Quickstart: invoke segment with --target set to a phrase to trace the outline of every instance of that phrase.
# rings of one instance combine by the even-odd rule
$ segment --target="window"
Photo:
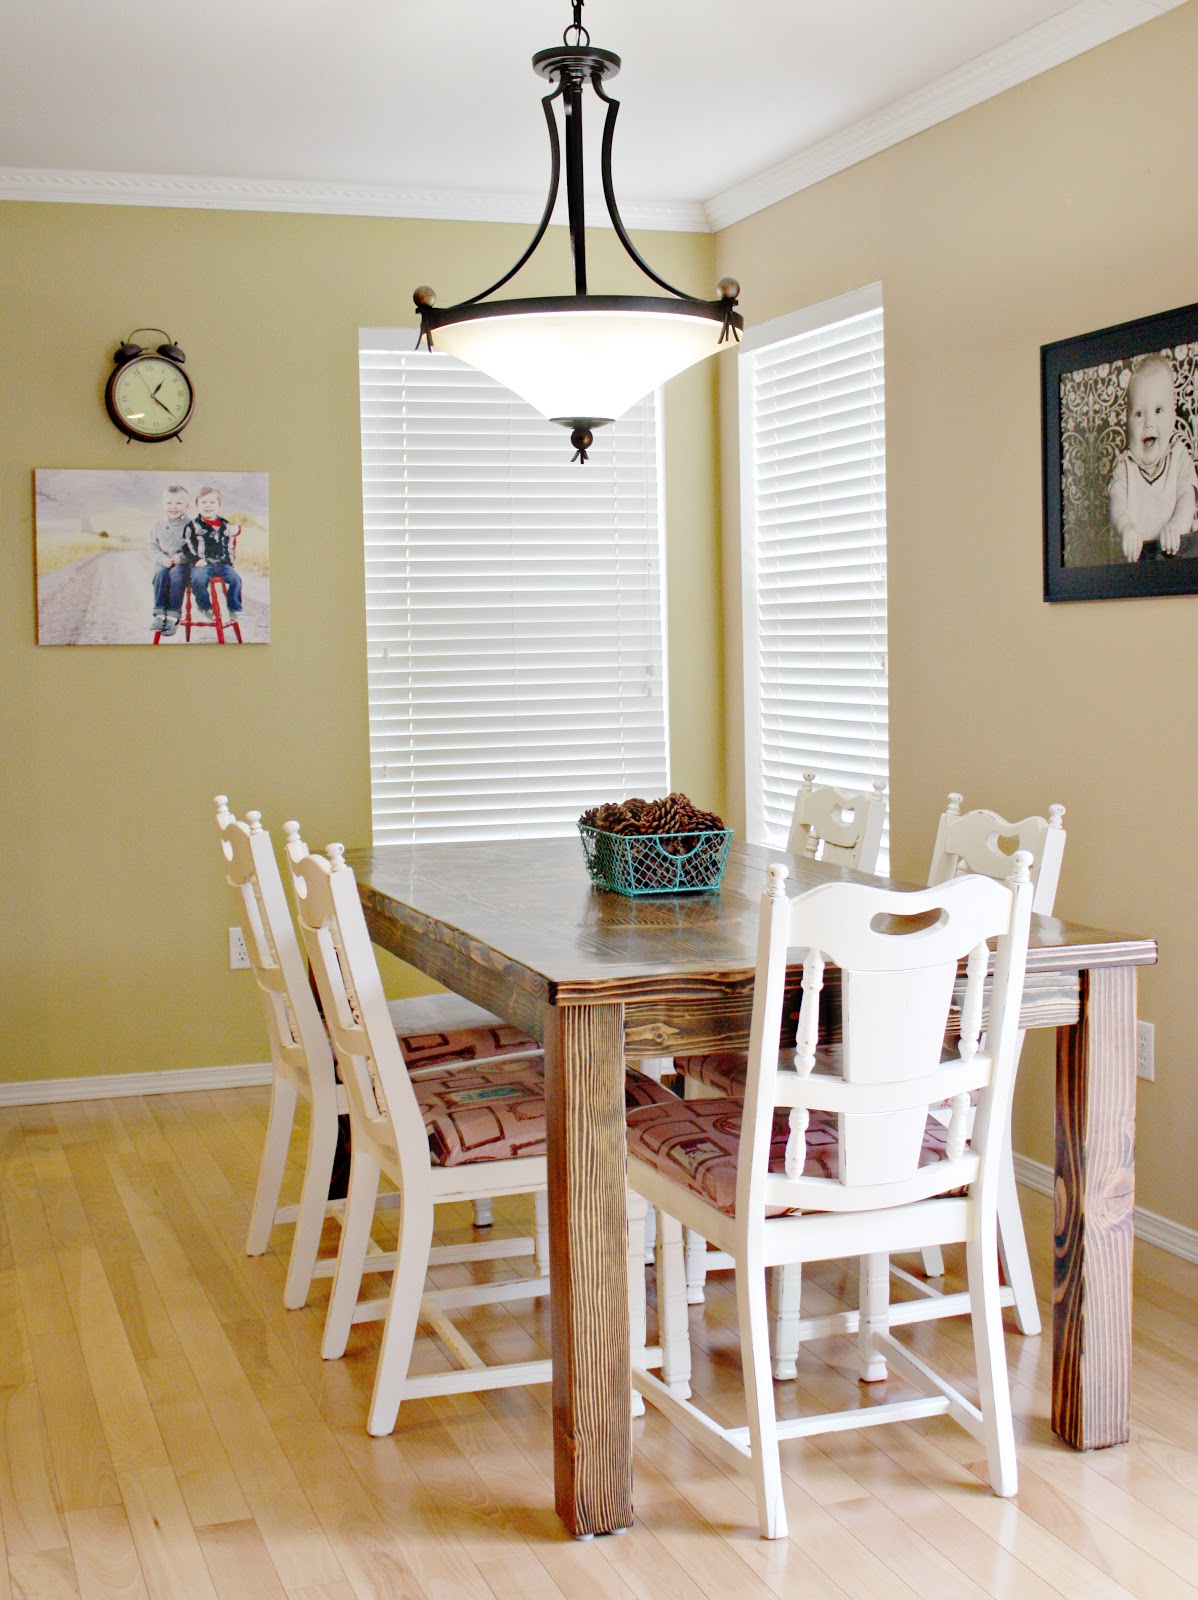
[[[746,795],[749,839],[772,845],[785,844],[796,790],[805,770],[815,771],[818,780],[860,790],[888,777],[883,328],[880,284],[750,331],[741,349],[740,378],[746,711]],[[889,839],[885,834],[879,867],[884,871]]]
[[[601,434],[586,466],[571,463],[567,438],[496,382],[447,356],[412,351],[409,330],[362,330],[360,359],[372,807],[375,843],[566,835],[584,807],[604,799],[669,790],[657,400],[651,396]]]

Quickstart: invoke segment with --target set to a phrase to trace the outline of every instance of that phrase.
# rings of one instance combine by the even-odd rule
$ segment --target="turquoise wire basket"
[[[732,830],[646,835],[619,835],[578,824],[588,872],[596,886],[627,896],[713,891],[720,888],[732,835]]]

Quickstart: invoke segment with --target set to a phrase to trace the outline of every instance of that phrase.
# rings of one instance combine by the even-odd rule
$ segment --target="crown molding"
[[[630,201],[621,208],[626,225],[636,229],[677,232],[716,232],[1182,5],[1187,0],[1080,0],[1064,11],[855,124],[718,193],[704,203],[666,200]],[[366,216],[437,220],[536,224],[541,214],[543,196],[517,191],[454,190],[346,183],[0,167],[0,200]]]
[[[1174,9],[1187,0],[1082,0],[1068,9],[895,102],[883,110],[718,193],[703,207],[712,232],[721,230],[921,132]]]
[[[65,203],[365,216],[435,220],[536,223],[542,214],[545,196],[514,192],[474,191],[279,180],[0,167],[0,199]],[[700,202],[631,201],[621,209],[626,224],[635,229],[707,233],[709,224]]]

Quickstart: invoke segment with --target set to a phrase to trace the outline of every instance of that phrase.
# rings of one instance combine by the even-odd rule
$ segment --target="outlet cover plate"
[[[229,927],[228,934],[229,965],[231,970],[250,968],[250,962],[241,927]]]
[[[1154,1038],[1154,1025],[1144,1021],[1137,1021],[1137,1053],[1136,1072],[1138,1078],[1150,1082],[1155,1081]]]

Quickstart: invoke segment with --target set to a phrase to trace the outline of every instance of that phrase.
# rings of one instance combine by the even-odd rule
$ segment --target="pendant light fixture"
[[[453,306],[437,309],[435,291],[423,285],[413,293],[421,324],[420,342],[454,356],[503,383],[549,420],[568,428],[577,461],[586,462],[595,429],[618,418],[643,395],[740,336],[744,320],[735,309],[740,286],[731,278],[720,280],[715,301],[698,300],[673,287],[644,261],[629,237],[616,204],[610,157],[619,103],[603,88],[622,63],[616,54],[594,46],[581,20],[583,0],[573,0],[573,21],[565,30],[562,44],[538,52],[532,59],[533,69],[554,86],[542,103],[550,138],[551,174],[546,207],[530,244],[513,266],[492,286]],[[602,141],[601,174],[607,213],[621,245],[643,274],[666,295],[594,295],[587,289],[582,112],[586,84],[607,107]],[[567,208],[574,272],[574,294],[497,300],[491,298],[525,266],[545,237],[558,197],[562,160],[555,104],[563,103]]]

